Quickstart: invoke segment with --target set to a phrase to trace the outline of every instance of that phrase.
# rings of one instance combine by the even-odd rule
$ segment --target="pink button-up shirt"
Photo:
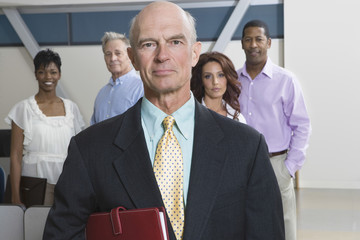
[[[242,90],[239,98],[240,108],[246,120],[247,124],[253,127],[264,135],[269,148],[269,152],[276,152],[288,149],[288,155],[285,164],[288,169],[290,174],[294,176],[296,171],[301,168],[305,160],[305,153],[308,143],[311,130],[310,120],[307,111],[301,87],[295,76],[290,72],[272,63],[269,57],[262,71],[252,80],[246,70],[246,63],[242,68],[238,70],[239,80],[242,85]]]

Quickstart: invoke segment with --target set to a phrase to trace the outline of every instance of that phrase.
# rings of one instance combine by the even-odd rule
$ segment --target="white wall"
[[[27,96],[31,93],[35,93],[37,89],[37,84],[34,77],[32,66],[31,57],[28,53],[25,48],[14,48],[2,47],[0,50],[0,128],[5,129],[10,128],[5,124],[4,119],[12,106],[21,99],[25,98]]]
[[[301,1],[284,1],[284,19],[285,25],[284,52],[285,66],[297,74],[303,86],[312,123],[313,131],[310,141],[306,164],[300,172],[300,187],[330,188],[360,188],[360,159],[359,155],[360,112],[360,96],[359,92],[360,84],[359,78],[360,34],[358,27],[360,20],[359,10],[360,2],[353,0],[332,1],[322,0],[315,1],[305,0]]]

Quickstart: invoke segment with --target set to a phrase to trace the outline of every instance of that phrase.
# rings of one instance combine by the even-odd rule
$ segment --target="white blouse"
[[[224,103],[227,110],[227,117],[233,119],[233,117],[235,113],[235,109],[234,109],[228,104],[223,100],[222,99],[223,105]],[[245,123],[246,125],[246,120],[242,114],[240,113],[239,112],[238,120],[235,120],[240,122],[242,123]],[[204,97],[202,100],[202,105],[207,107],[204,101]]]
[[[73,102],[67,99],[62,98],[65,108],[65,116],[60,116],[48,117],[42,113],[35,99],[35,95],[16,104],[5,119],[10,126],[12,121],[24,131],[24,138],[23,145],[24,149],[22,163],[22,176],[26,176],[46,178],[48,183],[55,184],[60,176],[67,153],[67,150],[71,137],[78,133],[84,128],[85,124],[79,110],[77,105]]]

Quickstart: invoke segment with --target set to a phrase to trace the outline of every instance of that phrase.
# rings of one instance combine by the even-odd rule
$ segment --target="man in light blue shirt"
[[[140,78],[133,68],[127,54],[127,47],[129,47],[129,40],[122,34],[111,32],[106,32],[102,39],[102,50],[103,48],[105,62],[109,71],[112,75],[108,84],[103,87],[99,92],[96,98],[94,106],[94,111],[90,121],[91,125],[120,114],[124,112],[138,101],[143,95],[143,84]]]

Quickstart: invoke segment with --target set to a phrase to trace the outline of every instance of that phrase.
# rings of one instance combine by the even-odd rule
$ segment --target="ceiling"
[[[103,11],[133,10],[139,10],[154,0],[0,0],[0,8],[16,8],[21,13],[43,13],[66,12],[80,12]],[[173,0],[171,1],[178,4],[184,8],[197,8],[210,7],[235,6],[240,0]]]
[[[36,6],[51,6],[68,5],[72,5],[93,4],[99,4],[120,3],[128,3],[133,2],[131,3],[142,2],[148,2],[151,0],[131,0],[133,1],[125,0],[105,0],[101,1],[97,0],[0,0],[0,7],[15,7]]]
[[[71,6],[92,5],[106,5],[113,4],[120,5],[118,4],[125,5],[133,5],[146,4],[154,0],[0,0],[0,7],[42,7],[42,6],[46,7],[53,6],[53,7],[60,6]],[[222,5],[223,4],[227,5],[230,2],[234,3],[240,1],[238,0],[181,0],[170,0],[178,4],[197,4],[201,3],[202,4],[206,3]]]

